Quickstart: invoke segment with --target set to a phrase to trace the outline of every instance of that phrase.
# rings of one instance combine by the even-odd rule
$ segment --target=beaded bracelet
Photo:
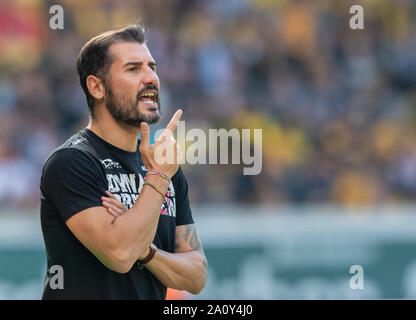
[[[152,187],[154,189],[160,194],[161,194],[164,199],[165,197],[165,196],[162,191],[160,191],[157,187],[150,183],[146,181],[145,180],[144,185],[148,185]]]
[[[164,197],[172,198],[175,197],[175,192],[173,191],[167,190],[165,193]],[[152,184],[146,181],[146,178],[149,173],[145,176],[145,180],[144,184],[147,184],[154,187],[159,193],[163,195],[162,191],[161,191],[158,189]],[[148,171],[152,173],[149,174],[153,174],[155,172],[154,174],[162,176],[163,178],[162,174],[163,175],[165,174],[157,172],[153,171]],[[170,179],[166,176],[166,177],[170,183]]]
[[[146,176],[149,175],[156,175],[160,176],[165,179],[169,182],[171,181],[169,177],[166,175],[160,172],[154,171],[148,171],[146,175]]]

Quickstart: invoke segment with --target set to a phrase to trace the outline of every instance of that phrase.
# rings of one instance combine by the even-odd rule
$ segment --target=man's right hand
[[[163,132],[153,145],[149,145],[149,137],[150,129],[148,124],[144,122],[141,123],[141,135],[142,139],[139,148],[143,163],[148,171],[155,171],[162,172],[170,178],[177,172],[179,166],[179,162],[183,155],[173,136],[173,134],[182,115],[182,110],[179,109],[174,115]]]

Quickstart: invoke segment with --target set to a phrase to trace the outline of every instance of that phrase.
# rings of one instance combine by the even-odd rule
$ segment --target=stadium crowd
[[[39,206],[39,180],[42,166],[50,151],[87,124],[88,118],[86,101],[76,74],[75,61],[80,48],[91,37],[103,31],[140,20],[148,27],[148,45],[157,63],[161,86],[162,120],[158,127],[163,126],[178,107],[183,108],[187,128],[263,128],[263,166],[260,175],[244,176],[242,165],[184,165],[193,204],[224,203],[241,204],[319,204],[366,205],[414,201],[416,193],[416,53],[416,1],[361,1],[365,14],[365,30],[351,30],[349,25],[351,1],[267,0],[188,1],[182,0],[74,1],[13,1],[5,0],[0,6],[0,207],[29,208]],[[51,30],[49,26],[49,7],[59,3],[64,9],[64,30]]]

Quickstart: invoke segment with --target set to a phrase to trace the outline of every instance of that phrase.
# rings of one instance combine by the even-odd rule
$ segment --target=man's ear
[[[98,100],[103,98],[105,94],[105,89],[104,84],[101,79],[93,75],[89,75],[86,80],[86,85],[90,93],[94,98]]]

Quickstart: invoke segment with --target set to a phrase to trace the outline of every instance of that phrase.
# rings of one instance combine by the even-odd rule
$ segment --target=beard
[[[139,111],[139,100],[142,93],[147,90],[158,90],[156,86],[146,86],[137,94],[136,99],[131,99],[125,96],[115,95],[113,91],[110,83],[105,84],[105,100],[107,108],[115,120],[126,129],[136,128],[140,128],[140,123],[145,122],[150,125],[158,122],[160,118],[161,113],[160,104],[160,99],[158,94],[158,107],[159,113],[152,115],[146,115]]]

